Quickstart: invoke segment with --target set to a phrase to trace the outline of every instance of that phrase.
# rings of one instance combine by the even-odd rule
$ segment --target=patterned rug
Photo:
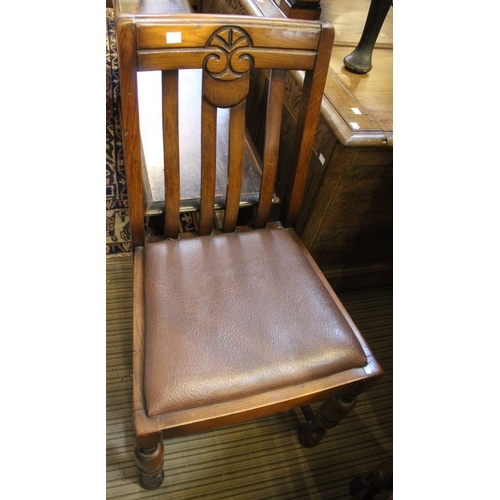
[[[132,251],[125,166],[124,161],[122,136],[119,111],[120,93],[120,85],[116,38],[115,23],[112,9],[106,8],[106,251],[106,255],[128,253]],[[193,213],[184,213],[180,215],[179,228],[181,232],[194,232],[198,230],[198,224],[199,214]]]
[[[119,103],[120,89],[115,27],[112,9],[106,9],[106,254],[122,253],[131,251],[130,226],[125,168],[123,154],[123,147],[119,114]]]

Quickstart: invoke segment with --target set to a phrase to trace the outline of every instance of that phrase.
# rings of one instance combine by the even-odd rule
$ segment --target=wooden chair
[[[298,435],[303,446],[313,446],[354,407],[356,396],[376,382],[383,373],[369,347],[292,227],[301,206],[334,35],[332,26],[327,23],[253,17],[191,14],[149,16],[118,14],[117,23],[125,153],[134,255],[133,355],[133,419],[136,443],[135,454],[143,488],[155,489],[163,482],[164,439],[234,424],[301,407],[307,420]],[[145,236],[144,199],[141,166],[141,144],[137,96],[137,72],[161,69],[163,86],[163,131],[165,155],[165,240],[152,242]],[[179,237],[179,120],[177,103],[179,70],[202,68],[201,137],[191,137],[201,143],[201,200],[199,236],[188,238]],[[253,69],[269,70],[269,93],[266,117],[266,136],[260,198],[251,227],[237,227],[245,129],[246,98]],[[286,71],[293,69],[305,72],[293,158],[280,222],[268,222],[276,172]],[[213,230],[217,107],[229,108],[227,198],[222,232]],[[314,414],[309,404],[324,401]]]

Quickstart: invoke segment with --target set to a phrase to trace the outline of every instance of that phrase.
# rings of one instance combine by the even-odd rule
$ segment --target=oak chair
[[[123,130],[133,246],[134,274],[133,336],[133,420],[135,435],[135,455],[143,488],[157,489],[164,479],[164,439],[194,433],[255,419],[301,407],[306,421],[298,432],[301,444],[312,447],[355,406],[356,396],[376,382],[383,372],[363,338],[292,227],[298,215],[304,191],[334,35],[333,26],[322,22],[221,15],[197,14],[152,16],[117,14],[117,35],[120,69]],[[162,71],[165,184],[165,239],[150,241],[145,233],[144,202],[141,162],[141,133],[138,113],[137,72],[157,70]],[[197,69],[202,70],[201,138],[193,134],[192,140],[201,142],[200,234],[188,238],[179,236],[179,171],[178,90],[179,71]],[[260,197],[251,226],[237,227],[245,130],[246,98],[254,70],[269,71],[269,91],[265,120],[266,128]],[[303,70],[305,75],[287,188],[279,221],[268,221],[277,169],[281,116],[287,70]],[[217,107],[229,108],[227,193],[222,231],[213,230]],[[314,412],[310,405],[322,402]]]

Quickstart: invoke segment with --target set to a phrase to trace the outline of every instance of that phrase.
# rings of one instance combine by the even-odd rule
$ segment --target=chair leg
[[[314,447],[321,441],[326,434],[327,430],[332,428],[339,424],[342,419],[353,410],[356,404],[356,395],[354,393],[336,398],[331,398],[323,402],[314,414],[309,406],[301,407],[307,422],[304,426],[299,429],[299,441],[303,447]]]
[[[164,464],[164,447],[163,442],[161,439],[155,446],[144,448],[137,445],[135,447],[135,458],[140,474],[140,483],[143,488],[150,490],[158,488],[162,483],[164,479],[163,462]]]
[[[393,459],[391,458],[381,463],[375,470],[374,470],[364,475],[358,476],[352,479],[349,487],[351,496],[356,500],[372,499],[380,490],[392,491],[393,487]]]

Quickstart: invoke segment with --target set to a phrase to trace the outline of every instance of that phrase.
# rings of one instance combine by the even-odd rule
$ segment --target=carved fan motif
[[[223,80],[234,80],[239,78],[253,68],[253,58],[247,50],[253,46],[251,38],[242,28],[228,26],[219,29],[212,34],[205,46],[214,48],[217,51],[205,57],[204,64],[204,68],[215,78]]]

